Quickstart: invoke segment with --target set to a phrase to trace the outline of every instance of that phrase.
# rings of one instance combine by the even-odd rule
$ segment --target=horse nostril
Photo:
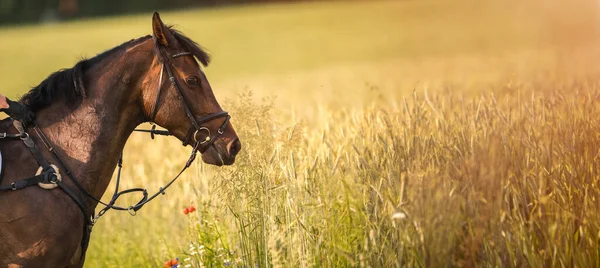
[[[240,143],[239,139],[235,139],[234,141],[230,143],[229,152],[229,153],[231,157],[235,157],[239,152],[241,149],[241,141]]]

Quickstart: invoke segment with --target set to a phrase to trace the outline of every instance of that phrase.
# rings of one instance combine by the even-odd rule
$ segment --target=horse
[[[19,101],[36,113],[37,119],[31,127],[10,119],[0,120],[0,134],[9,139],[0,139],[0,151],[3,159],[0,190],[0,267],[82,267],[93,222],[100,214],[94,215],[95,208],[106,190],[116,168],[120,163],[120,156],[129,137],[140,124],[149,122],[166,129],[166,133],[176,137],[186,146],[192,147],[192,155],[186,166],[193,160],[196,152],[200,152],[203,162],[218,166],[233,164],[242,144],[229,120],[230,116],[220,106],[200,65],[207,66],[211,57],[202,47],[179,31],[163,23],[158,13],[154,13],[152,19],[153,34],[131,40],[89,59],[82,59],[71,68],[57,71],[23,96]],[[127,209],[136,211],[155,196]],[[115,207],[113,199],[101,212]],[[45,186],[52,185],[60,187],[49,190],[35,185]],[[22,179],[33,176],[38,179],[34,182]],[[150,133],[162,134],[153,128]]]

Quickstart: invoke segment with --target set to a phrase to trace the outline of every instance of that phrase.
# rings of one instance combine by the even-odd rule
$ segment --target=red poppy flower
[[[177,264],[178,264],[178,260],[176,259],[171,259],[173,260],[169,260],[164,263],[164,267],[171,267]]]

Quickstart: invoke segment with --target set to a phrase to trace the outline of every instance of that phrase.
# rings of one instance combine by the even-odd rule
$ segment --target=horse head
[[[152,20],[155,59],[148,73],[144,89],[142,89],[142,104],[147,120],[167,129],[176,137],[182,141],[184,146],[190,145],[201,152],[203,161],[217,166],[233,164],[237,154],[241,149],[241,144],[232,125],[229,121],[230,116],[219,105],[206,76],[198,62],[207,67],[210,61],[210,56],[196,43],[179,32],[170,28],[163,23],[158,13],[154,13]]]

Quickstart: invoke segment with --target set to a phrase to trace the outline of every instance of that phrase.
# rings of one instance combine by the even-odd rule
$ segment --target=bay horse
[[[220,106],[198,61],[206,67],[210,61],[209,55],[194,41],[163,23],[158,13],[154,13],[152,20],[153,34],[132,40],[89,59],[78,62],[73,68],[61,70],[51,75],[21,98],[20,102],[37,114],[36,125],[23,127],[18,121],[7,119],[0,121],[0,134],[5,133],[6,139],[0,139],[0,150],[3,154],[3,169],[0,186],[0,267],[82,267],[94,217],[94,211],[105,191],[118,164],[127,139],[137,126],[145,122],[151,122],[164,128],[187,146],[193,147],[188,166],[198,150],[205,163],[221,166],[233,164],[237,153],[241,150],[241,144],[229,120],[230,116]],[[135,211],[152,198],[146,198],[137,205],[129,207],[130,212]],[[60,186],[52,190],[37,188],[38,184]],[[101,212],[114,207],[113,199]],[[42,173],[35,176],[38,167]],[[161,132],[153,129],[152,134]],[[165,193],[162,187],[159,193]]]

